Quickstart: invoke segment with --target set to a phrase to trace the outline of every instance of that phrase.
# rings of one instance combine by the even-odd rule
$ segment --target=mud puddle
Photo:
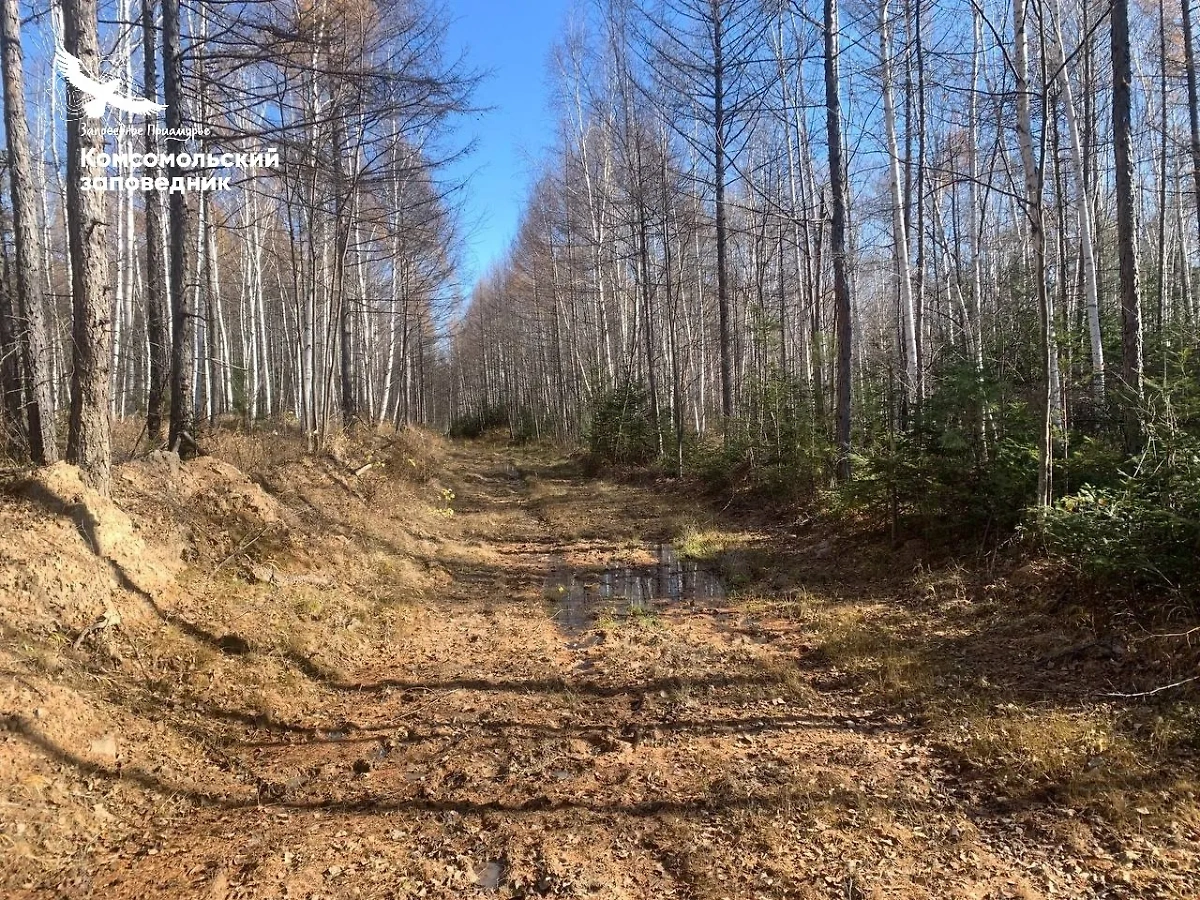
[[[553,617],[560,627],[573,631],[588,628],[601,616],[624,617],[650,613],[673,604],[705,602],[709,604],[725,600],[726,590],[721,580],[694,561],[679,559],[672,545],[664,543],[655,546],[658,563],[648,566],[614,565],[600,571],[575,569],[559,557],[554,557],[545,584],[545,595],[555,606]]]

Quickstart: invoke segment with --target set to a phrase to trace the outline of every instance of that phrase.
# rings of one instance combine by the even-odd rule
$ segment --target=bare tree
[[[1046,242],[1043,219],[1042,181],[1043,175],[1040,162],[1034,152],[1028,55],[1029,51],[1027,6],[1025,0],[1013,0],[1015,54],[1014,55],[1017,109],[1017,132],[1024,175],[1024,208],[1033,254],[1033,276],[1037,299],[1040,326],[1039,333],[1042,370],[1038,405],[1040,409],[1038,488],[1037,503],[1041,506],[1049,505],[1051,499],[1052,435],[1051,427],[1052,407],[1052,329],[1047,281]]]
[[[900,160],[896,130],[896,116],[892,80],[892,45],[889,0],[882,0],[880,8],[880,45],[881,89],[883,100],[893,223],[893,254],[895,262],[900,305],[903,359],[905,374],[905,394],[909,403],[919,406],[918,337],[913,295],[906,221],[906,206],[904,202],[900,168]]]
[[[847,196],[842,141],[842,116],[839,73],[840,39],[838,0],[824,0],[824,70],[826,113],[826,126],[832,212],[831,227],[831,247],[834,282],[834,307],[836,354],[836,414],[835,439],[838,450],[838,478],[845,480],[851,476],[852,384],[852,343],[851,298],[847,256],[846,225]]]
[[[73,365],[67,459],[79,465],[86,481],[104,495],[110,491],[111,431],[109,396],[109,378],[111,362],[111,289],[109,271],[105,193],[87,188],[95,178],[104,178],[104,167],[88,160],[104,150],[104,139],[96,125],[89,127],[81,112],[82,100],[75,88],[68,88],[68,107],[72,112],[67,125],[67,215],[72,277],[72,317]],[[84,73],[95,79],[99,76],[96,0],[62,0],[65,51],[77,58]]]
[[[35,185],[25,98],[25,84],[18,0],[4,0],[0,9],[0,39],[2,45],[5,121],[12,195],[17,301],[15,305],[18,319],[25,333],[19,337],[27,392],[28,437],[32,459],[41,464],[52,463],[58,456],[52,387],[48,370],[50,357],[45,315],[42,236],[37,219],[38,198]]]
[[[736,157],[754,124],[754,114],[766,87],[760,58],[770,21],[766,8],[756,3],[739,3],[734,0],[671,0],[647,18],[652,26],[652,52],[649,57],[652,70],[664,88],[664,95],[674,94],[677,100],[667,108],[666,123],[693,144],[711,166],[711,184],[714,195],[714,218],[722,416],[728,421],[734,414],[734,362],[732,297],[729,281],[727,196],[731,167],[736,167]],[[699,123],[707,138],[697,143],[688,124]]]
[[[1128,0],[1113,0],[1111,12],[1111,42],[1113,65],[1113,94],[1112,109],[1116,183],[1117,235],[1121,296],[1122,340],[1122,378],[1128,395],[1125,408],[1126,443],[1130,450],[1135,450],[1142,440],[1141,405],[1143,391],[1142,372],[1142,330],[1136,238],[1131,110],[1132,71]]]
[[[195,337],[196,318],[194,270],[192,259],[193,230],[187,192],[173,189],[168,197],[168,233],[170,310],[173,324],[171,351],[169,444],[183,455],[193,454],[197,448],[194,405]],[[167,130],[175,134],[171,145],[181,153],[187,145],[179,138],[186,122],[184,84],[184,50],[182,44],[179,0],[162,0],[163,22],[163,60]],[[185,170],[176,163],[168,173],[172,181],[184,177]]]
[[[170,375],[170,346],[167,326],[168,304],[163,242],[161,194],[154,192],[145,197],[145,249],[146,261],[145,290],[146,326],[148,349],[146,419],[148,439],[153,446],[162,442],[162,409],[163,397]],[[157,48],[154,0],[142,0],[141,19],[143,42],[143,92],[149,98],[156,98],[158,91],[157,66]],[[159,146],[151,120],[146,122],[144,147],[147,154],[156,154]]]

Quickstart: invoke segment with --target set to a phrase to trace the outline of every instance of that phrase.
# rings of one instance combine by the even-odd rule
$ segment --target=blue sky
[[[554,119],[549,106],[548,58],[551,47],[563,32],[572,0],[492,0],[444,0],[452,22],[448,36],[448,53],[465,48],[469,66],[491,72],[477,90],[475,105],[492,109],[462,123],[461,140],[476,140],[476,151],[452,170],[455,176],[470,175],[463,223],[468,229],[463,278],[467,290],[488,267],[504,255],[516,231],[533,168],[542,151],[553,141]]]

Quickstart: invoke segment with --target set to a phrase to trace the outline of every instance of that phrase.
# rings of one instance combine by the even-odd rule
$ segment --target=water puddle
[[[726,591],[721,580],[694,561],[679,559],[670,543],[656,546],[657,563],[649,566],[612,566],[602,571],[581,571],[568,566],[562,558],[555,558],[545,584],[545,594],[556,607],[554,619],[564,628],[575,630],[587,628],[602,614],[617,617],[651,613],[658,608],[681,602],[720,601],[725,599]]]
[[[489,861],[478,866],[474,872],[477,886],[485,890],[492,891],[498,890],[502,883],[504,872],[504,864],[499,861]]]

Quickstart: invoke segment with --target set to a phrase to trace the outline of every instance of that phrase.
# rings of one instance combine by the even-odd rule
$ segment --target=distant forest
[[[424,423],[463,436],[503,427],[511,437],[583,444],[595,466],[643,466],[848,514],[892,529],[983,545],[1024,526],[1103,570],[1177,589],[1193,578],[1200,539],[1200,340],[1200,102],[1190,4],[926,0],[862,3],[605,0],[578,4],[550,61],[558,118],[510,254],[464,297],[459,284],[462,185],[447,177],[453,125],[471,106],[478,75],[446,46],[447,10],[421,4],[65,0],[47,7],[3,0],[6,175],[2,343],[3,433],[10,456],[46,463],[65,453],[102,490],[109,476],[112,420],[144,421],[145,444],[198,453],[204,430],[223,420],[294,422],[315,451],[336,428]],[[64,57],[87,76],[167,107],[158,120],[110,107],[102,119],[89,115],[87,91],[64,84]],[[228,190],[127,189],[130,183],[192,177],[230,181]],[[247,169],[223,158],[276,150],[279,166]],[[160,143],[148,121],[199,136]]]
[[[456,372],[471,411],[464,429],[506,421],[515,435],[549,435],[587,443],[599,463],[646,465],[824,505],[933,536],[985,542],[1030,521],[1048,526],[1052,542],[1101,557],[1093,561],[1175,586],[1192,569],[1200,538],[1197,250],[1200,246],[1200,128],[1192,10],[1189,5],[918,0],[902,3],[761,4],[710,0],[618,1],[589,5],[562,41],[555,61],[561,124],[509,259],[479,285],[453,343]]]

